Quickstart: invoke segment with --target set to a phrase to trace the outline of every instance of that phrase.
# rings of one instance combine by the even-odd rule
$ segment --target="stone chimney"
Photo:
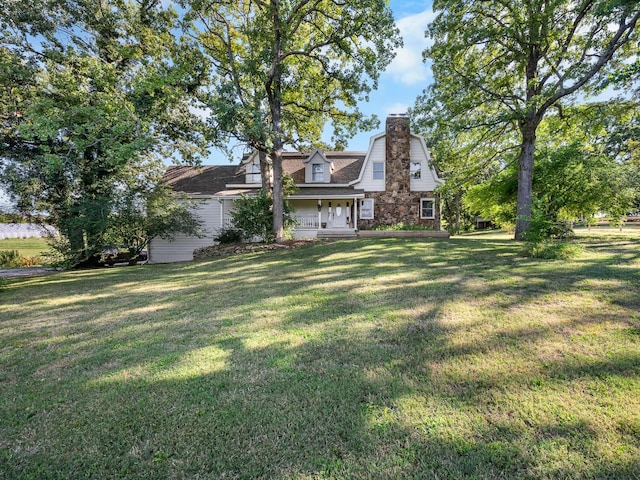
[[[410,152],[411,140],[409,122],[409,118],[407,114],[390,114],[386,120],[386,187],[387,191],[393,198],[400,194],[405,194],[410,192]]]

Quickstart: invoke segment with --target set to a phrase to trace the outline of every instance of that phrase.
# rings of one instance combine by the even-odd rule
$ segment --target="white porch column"
[[[357,230],[358,228],[358,199],[354,198],[354,203],[353,201],[354,209],[354,229]]]
[[[222,198],[218,198],[218,200],[220,207],[220,226],[219,230],[222,230],[224,227],[224,201]]]
[[[318,212],[318,229],[319,229],[323,228],[321,227],[322,221],[321,223],[322,209],[322,200],[320,199],[317,200]]]

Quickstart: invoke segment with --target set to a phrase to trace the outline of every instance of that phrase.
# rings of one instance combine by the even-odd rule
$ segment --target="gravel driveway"
[[[51,268],[29,267],[31,268],[0,269],[0,277],[8,278],[15,277],[42,275],[54,273],[58,270]]]

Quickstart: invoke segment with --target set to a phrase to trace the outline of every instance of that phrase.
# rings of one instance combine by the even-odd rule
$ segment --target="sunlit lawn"
[[[441,240],[397,239],[319,243],[288,251],[266,252],[191,263],[82,271],[13,280],[0,295],[0,478],[362,478],[616,478],[640,478],[640,232],[596,237],[580,232],[586,253],[574,261],[535,260],[521,256],[521,247],[503,235],[487,234]]]

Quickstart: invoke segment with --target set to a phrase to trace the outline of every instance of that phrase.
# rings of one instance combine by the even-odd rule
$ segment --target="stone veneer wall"
[[[358,228],[365,230],[381,225],[392,225],[400,222],[430,226],[436,230],[440,230],[440,214],[437,196],[432,192],[411,192],[410,187],[410,153],[411,139],[408,116],[404,115],[386,117],[386,161],[385,170],[386,192],[367,192],[366,197],[374,199],[374,220],[368,220],[358,219]],[[432,198],[436,199],[435,219],[420,219],[420,198]]]

